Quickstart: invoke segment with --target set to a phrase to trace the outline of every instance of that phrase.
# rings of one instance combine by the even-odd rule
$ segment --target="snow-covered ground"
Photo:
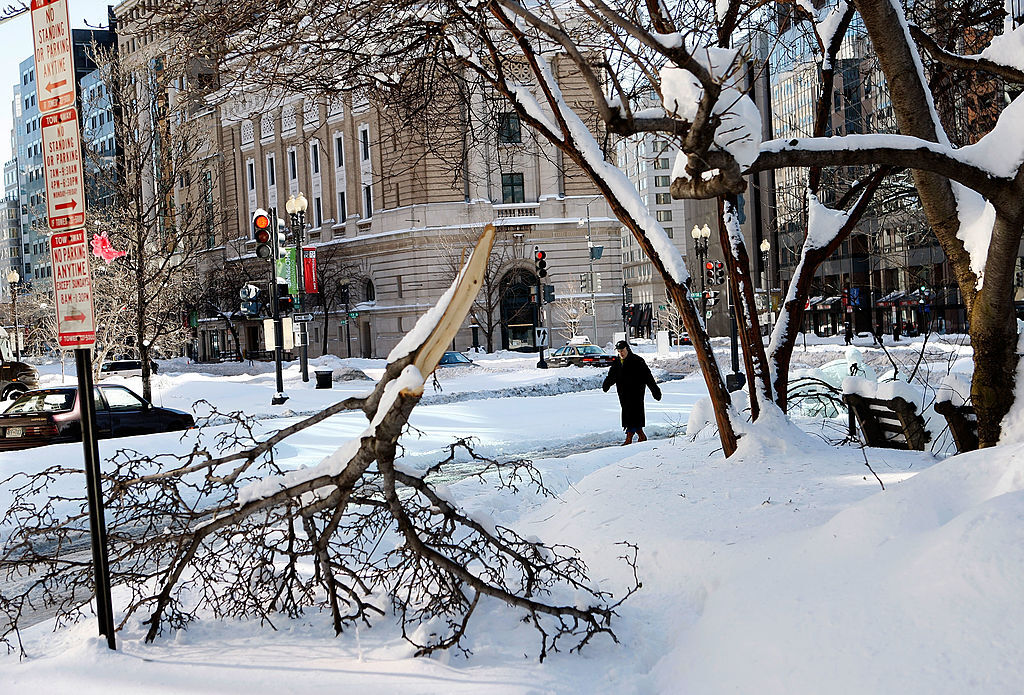
[[[581,369],[536,370],[536,357],[510,353],[475,357],[478,366],[443,371],[410,421],[419,432],[403,440],[410,463],[431,461],[454,436],[473,435],[486,454],[533,457],[556,498],[504,491],[471,479],[451,484],[448,493],[470,512],[479,511],[526,534],[578,547],[602,588],[621,594],[632,578],[617,541],[637,543],[641,590],[621,607],[614,627],[619,643],[600,637],[579,654],[554,654],[538,664],[536,633],[521,623],[519,613],[493,601],[476,611],[466,644],[472,655],[441,654],[417,660],[389,617],[334,638],[327,615],[275,621],[276,631],[256,623],[206,620],[145,645],[139,623],[118,634],[118,652],[108,652],[92,620],[56,631],[44,623],[26,632],[29,659],[0,658],[0,692],[64,693],[485,693],[1020,693],[1024,677],[1024,602],[1019,595],[1024,568],[1024,446],[1013,445],[940,460],[928,453],[869,450],[827,443],[842,438],[841,424],[782,426],[772,433],[744,436],[737,456],[724,460],[716,437],[682,433],[691,408],[706,393],[700,376],[683,374],[690,359],[685,348],[664,360],[647,353],[663,383],[663,401],[647,400],[650,441],[622,448],[616,397],[600,392],[601,371]],[[295,364],[286,369],[286,406],[270,406],[275,377],[267,365],[190,365],[162,362],[153,400],[183,410],[198,398],[256,415],[268,433],[347,395],[369,389],[371,381],[337,381],[331,391],[301,383]],[[340,414],[286,442],[276,460],[286,466],[313,465],[366,425],[361,413]],[[59,445],[39,450],[0,454],[0,477],[80,456],[81,445]],[[101,453],[126,445],[152,452],[187,448],[190,436],[160,435],[101,443]],[[833,342],[797,350],[794,363],[815,368],[843,355],[844,347]],[[317,367],[356,367],[372,378],[381,374],[382,361],[326,358]],[[970,352],[952,343],[933,362],[949,365]],[[859,347],[877,369],[887,358],[866,343]],[[45,365],[44,385],[61,380],[59,365]],[[865,460],[886,486],[883,492]],[[11,504],[0,490],[0,508]]]

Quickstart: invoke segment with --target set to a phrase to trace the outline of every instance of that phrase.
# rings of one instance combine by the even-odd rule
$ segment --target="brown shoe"
[[[633,438],[634,434],[631,432],[627,432],[625,441],[622,444],[622,446],[628,445],[628,444],[632,443]]]
[[[642,442],[647,441],[648,438],[645,434],[641,428],[638,432],[638,442]]]

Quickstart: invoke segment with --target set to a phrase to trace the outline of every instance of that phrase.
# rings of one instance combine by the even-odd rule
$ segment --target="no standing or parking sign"
[[[75,104],[75,74],[73,62],[73,46],[71,26],[69,21],[67,0],[32,0],[31,5],[34,51],[39,111],[46,113]]]
[[[95,344],[95,323],[89,266],[88,246],[84,229],[62,232],[55,232],[50,239],[59,344],[64,347],[85,348]]]

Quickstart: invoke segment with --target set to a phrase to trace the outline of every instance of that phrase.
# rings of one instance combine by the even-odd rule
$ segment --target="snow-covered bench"
[[[977,418],[973,406],[967,404],[957,405],[950,400],[935,402],[934,410],[945,418],[953,437],[958,452],[974,451],[978,448],[979,442],[977,428]]]
[[[910,450],[923,450],[932,434],[926,429],[923,417],[918,413],[913,392],[903,393],[912,389],[902,381],[879,384],[862,378],[851,377],[843,381],[843,398],[862,433],[866,446]]]

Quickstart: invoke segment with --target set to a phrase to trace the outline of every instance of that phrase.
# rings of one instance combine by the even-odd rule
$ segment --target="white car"
[[[115,360],[105,362],[101,365],[100,372],[100,379],[115,376],[123,377],[142,376],[142,364],[141,360]]]

